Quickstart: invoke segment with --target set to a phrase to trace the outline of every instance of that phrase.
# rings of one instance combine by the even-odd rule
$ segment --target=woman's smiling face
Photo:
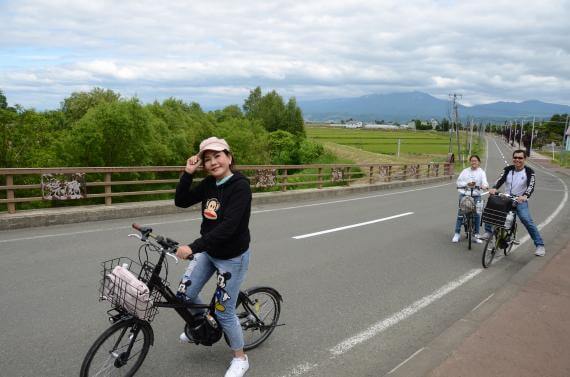
[[[207,172],[211,175],[217,180],[219,180],[227,176],[231,175],[230,167],[232,160],[231,156],[230,156],[223,151],[206,151],[203,153],[204,167]]]

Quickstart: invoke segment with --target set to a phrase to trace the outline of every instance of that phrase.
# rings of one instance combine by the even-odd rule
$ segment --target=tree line
[[[9,108],[6,97],[0,89],[0,167],[7,168],[25,167],[94,166],[145,166],[182,165],[189,156],[197,151],[201,140],[211,136],[225,138],[231,146],[237,164],[304,164],[314,162],[325,152],[322,146],[306,138],[302,113],[293,97],[286,102],[275,90],[263,94],[260,87],[252,90],[242,106],[232,105],[219,110],[206,112],[196,102],[188,103],[174,98],[144,104],[137,98],[125,98],[115,91],[97,87],[87,92],[75,92],[63,100],[59,109],[43,111],[25,109],[18,105]]]

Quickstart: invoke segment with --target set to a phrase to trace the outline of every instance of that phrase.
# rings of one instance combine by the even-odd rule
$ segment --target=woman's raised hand
[[[198,155],[194,155],[187,159],[185,170],[188,174],[193,174],[197,169],[200,165],[201,160],[200,159]]]

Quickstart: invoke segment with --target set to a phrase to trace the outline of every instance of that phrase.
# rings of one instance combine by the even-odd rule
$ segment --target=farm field
[[[407,162],[411,160],[440,162],[446,160],[449,149],[449,133],[445,132],[405,130],[378,130],[337,128],[318,126],[307,126],[306,130],[308,137],[323,144],[330,149],[335,149],[334,145],[344,146],[378,154],[383,155],[384,159],[393,162],[397,162],[401,159]],[[461,144],[462,152],[468,148],[468,132],[461,132]],[[472,153],[481,154],[481,149],[478,143],[478,136],[474,133],[473,140]],[[453,152],[457,157],[457,143],[453,134],[452,146]],[[400,139],[400,159],[397,158],[398,139]],[[371,157],[366,153],[367,158]]]

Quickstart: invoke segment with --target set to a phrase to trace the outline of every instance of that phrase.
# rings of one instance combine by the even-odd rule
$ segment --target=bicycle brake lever
[[[167,252],[166,255],[172,257],[175,261],[176,264],[180,263],[179,262],[179,258],[172,254]]]

